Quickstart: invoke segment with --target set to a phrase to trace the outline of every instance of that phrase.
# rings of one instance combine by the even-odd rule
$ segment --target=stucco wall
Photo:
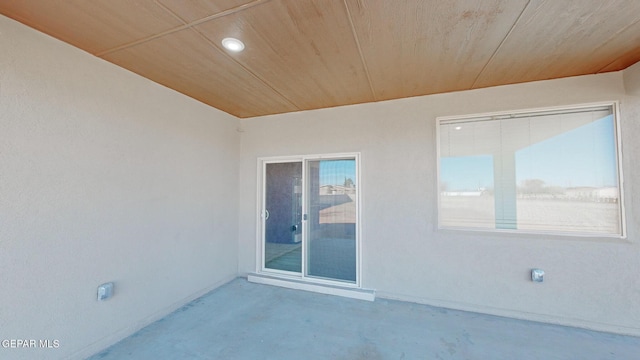
[[[239,148],[238,119],[165,88],[10,20],[0,16],[0,339],[58,340],[60,347],[51,349],[15,349],[0,347],[0,359],[82,358],[127,335],[206,291],[235,277],[237,273],[237,190]],[[96,301],[96,286],[107,281],[115,281],[115,297],[105,302]]]
[[[401,299],[449,307],[624,333],[640,335],[640,308],[636,305],[640,294],[640,234],[637,210],[640,175],[632,164],[638,161],[637,139],[640,135],[638,124],[638,98],[624,95],[623,72],[619,72],[428,96],[392,101],[248,119],[242,122],[240,185],[239,270],[243,273],[255,271],[257,158],[267,156],[314,154],[341,152],[361,152],[362,234],[363,287],[376,289],[379,296]],[[436,117],[595,102],[621,100],[622,117],[621,121],[626,189],[628,239],[582,238],[437,230]],[[530,282],[530,268],[539,267],[546,271],[545,283]]]
[[[634,96],[640,96],[640,62],[631,66],[624,70],[623,74],[624,84],[627,95]]]

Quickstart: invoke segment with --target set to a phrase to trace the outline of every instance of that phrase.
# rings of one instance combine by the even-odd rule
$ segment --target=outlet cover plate
[[[544,270],[540,269],[532,269],[531,272],[531,280],[534,282],[543,282],[544,278]]]
[[[113,286],[114,286],[113,282],[108,282],[110,283],[106,283],[99,286],[97,292],[97,298],[98,300],[103,301],[109,299],[113,294]]]

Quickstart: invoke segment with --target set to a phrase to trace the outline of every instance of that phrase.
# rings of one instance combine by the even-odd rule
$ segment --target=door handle
[[[269,211],[265,209],[265,221],[268,220],[270,213],[269,215]]]

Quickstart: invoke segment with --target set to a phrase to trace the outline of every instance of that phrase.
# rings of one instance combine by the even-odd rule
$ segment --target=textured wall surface
[[[238,120],[228,115],[96,58],[6,18],[0,19],[0,339],[58,340],[58,348],[18,349],[0,347],[0,359],[80,358],[97,351],[208,290],[234,278],[237,273],[237,191],[239,148]],[[96,286],[107,281],[115,282],[115,296],[106,302],[96,301]]]
[[[624,70],[623,75],[625,89],[628,95],[633,96],[640,96],[640,62]]]
[[[640,294],[640,233],[637,213],[640,176],[632,164],[638,162],[638,98],[624,94],[623,72],[538,82],[384,102],[243,120],[240,207],[239,269],[243,273],[255,271],[257,157],[269,156],[313,154],[341,152],[361,152],[362,236],[363,286],[377,290],[379,296],[403,299],[448,307],[640,335],[640,308],[636,305]],[[624,156],[628,239],[594,238],[437,230],[436,117],[598,102],[621,100],[621,125]],[[546,271],[545,283],[530,282],[530,268],[539,267]]]

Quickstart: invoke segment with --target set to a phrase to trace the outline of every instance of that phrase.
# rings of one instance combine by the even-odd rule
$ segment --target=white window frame
[[[594,238],[611,238],[626,239],[627,235],[626,226],[626,214],[624,202],[624,181],[622,165],[622,141],[620,125],[619,101],[606,101],[602,102],[550,107],[521,109],[517,110],[450,116],[444,116],[436,117],[436,137],[437,177],[435,187],[437,202],[437,222],[438,230],[456,230],[480,232],[497,233],[532,234],[554,235],[565,237]],[[442,123],[449,123],[453,121],[476,121],[489,120],[535,113],[547,113],[551,114],[565,111],[589,109],[604,106],[611,106],[614,119],[614,141],[616,157],[617,184],[619,193],[620,227],[620,234],[600,234],[577,232],[564,232],[552,230],[532,230],[464,227],[458,226],[441,226],[441,197],[440,190],[441,176],[440,171],[441,167],[440,128]]]

